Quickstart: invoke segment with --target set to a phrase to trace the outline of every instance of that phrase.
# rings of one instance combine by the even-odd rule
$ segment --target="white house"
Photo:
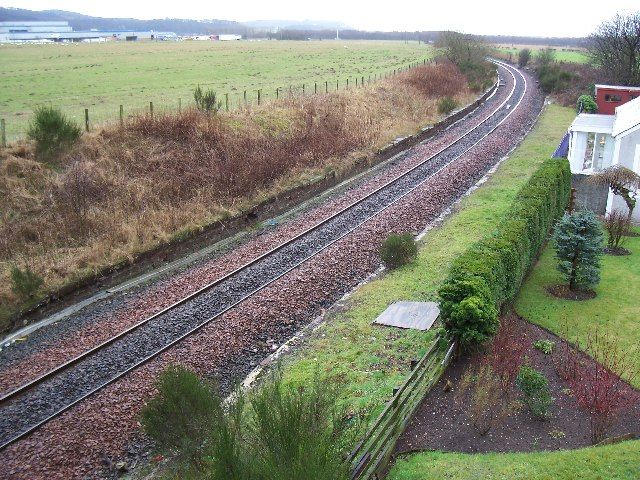
[[[580,113],[569,127],[569,140],[568,157],[572,173],[588,175],[614,165],[621,165],[640,174],[640,96],[616,108],[614,115]],[[609,192],[606,208],[607,213],[615,209],[627,212],[627,207],[623,200]],[[640,222],[640,208],[635,208],[633,216],[633,221]]]

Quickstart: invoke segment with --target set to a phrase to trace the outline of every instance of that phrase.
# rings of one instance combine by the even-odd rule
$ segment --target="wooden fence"
[[[409,419],[423,398],[438,380],[450,361],[455,348],[455,343],[450,343],[447,347],[446,353],[442,356],[443,350],[441,337],[436,337],[422,358],[412,366],[411,374],[401,386],[395,389],[392,398],[356,447],[351,453],[349,457],[351,464],[351,480],[368,480],[379,479],[381,472],[385,469],[390,458],[397,439],[403,431]]]

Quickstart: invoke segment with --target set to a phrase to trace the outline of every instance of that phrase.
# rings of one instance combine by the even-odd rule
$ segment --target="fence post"
[[[328,81],[325,81],[325,93],[328,93]]]
[[[153,102],[150,102],[149,108],[150,116],[153,120],[153,113],[154,115],[153,106]]]
[[[279,99],[279,87],[277,87],[276,90],[276,99]]]
[[[349,80],[347,77],[346,82],[346,87],[348,90],[349,84]]]
[[[340,90],[339,89],[339,81],[337,78],[336,83],[336,91]]]
[[[247,103],[247,92],[248,91],[244,90],[244,102],[246,106]]]
[[[119,111],[120,125],[123,126],[123,116],[124,118],[123,109],[123,105],[120,105],[119,107]]]
[[[358,87],[358,78],[356,77],[355,81],[356,79],[356,85],[354,86]]]
[[[317,94],[317,82],[314,82],[314,93]]]
[[[229,94],[227,93],[225,93],[225,108],[228,113],[229,110]]]
[[[5,119],[0,119],[0,143],[2,147],[6,147],[7,142],[6,141],[6,128]]]
[[[361,78],[361,87],[365,87],[364,86],[365,77],[363,75]]]
[[[85,128],[88,133],[89,130],[89,112],[88,108],[85,108]]]
[[[258,105],[260,105],[261,101],[261,89],[258,89],[257,93],[257,97]]]
[[[304,98],[305,94],[305,85],[303,82],[302,87],[302,95]]]

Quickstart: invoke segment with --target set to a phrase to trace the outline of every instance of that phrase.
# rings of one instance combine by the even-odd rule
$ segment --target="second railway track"
[[[246,299],[335,243],[413,191],[434,175],[475,146],[491,133],[515,111],[526,91],[526,79],[515,69],[498,62],[501,80],[510,79],[511,89],[508,96],[480,123],[428,158],[382,186],[293,238],[165,309],[137,324],[105,342],[0,398],[0,450],[12,444],[91,395],[117,380],[130,371],[145,363],[217,318]]]

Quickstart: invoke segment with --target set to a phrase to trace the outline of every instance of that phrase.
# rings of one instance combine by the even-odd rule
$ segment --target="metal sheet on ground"
[[[400,301],[389,306],[373,323],[401,328],[423,330],[429,330],[439,315],[438,303],[434,302],[420,302]]]

